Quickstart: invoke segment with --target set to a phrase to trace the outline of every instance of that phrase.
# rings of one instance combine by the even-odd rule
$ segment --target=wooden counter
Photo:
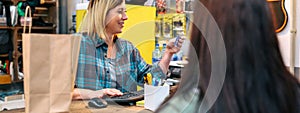
[[[87,105],[87,101],[72,101],[72,103],[70,107],[70,113],[143,113],[147,112],[148,113],[153,113],[150,111],[143,108],[145,107],[135,106],[129,106],[113,105],[109,105],[107,106],[109,107],[100,109],[88,108]],[[25,109],[15,109],[17,110],[1,111],[1,113],[25,113]]]

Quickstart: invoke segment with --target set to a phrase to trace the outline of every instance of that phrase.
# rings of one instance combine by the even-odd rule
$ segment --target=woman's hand
[[[88,89],[85,89],[75,88],[73,92],[73,96],[72,98],[76,100],[79,99],[91,99],[96,97],[100,98],[104,96],[102,95],[104,95],[102,90],[98,90],[96,91]]]
[[[102,89],[103,93],[104,94],[109,96],[113,96],[111,97],[116,96],[120,96],[124,94],[119,90],[110,88],[105,88],[107,89]]]
[[[95,90],[85,89],[75,88],[73,92],[73,96],[72,98],[76,100],[79,99],[91,99],[96,97],[101,98],[105,95],[112,96],[110,97],[116,96],[120,96],[124,94],[120,91],[116,89],[107,88],[107,89],[98,90],[94,91]]]
[[[180,51],[180,50],[185,39],[185,37],[183,36],[179,38],[178,39],[176,42],[176,38],[174,38],[170,40],[169,41],[166,47],[165,53],[163,53],[164,55],[159,63],[159,65],[161,68],[163,72],[163,73],[167,73],[167,71],[169,67],[170,62],[173,55],[174,54]],[[177,43],[175,46],[175,42]]]
[[[175,40],[177,39],[175,38],[174,38],[168,41],[168,43],[166,47],[166,52],[171,53],[169,54],[174,54],[180,51],[181,48],[185,38],[186,37],[182,36],[178,38],[178,41]],[[178,44],[175,44],[175,42],[176,42]]]

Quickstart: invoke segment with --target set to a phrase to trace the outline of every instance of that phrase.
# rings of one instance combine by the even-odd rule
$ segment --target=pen
[[[155,87],[156,86],[158,86],[160,82],[160,79],[156,79]]]
[[[156,86],[156,78],[152,78],[152,85],[155,86]]]
[[[154,86],[158,86],[160,81],[160,79],[158,78],[152,78],[152,85]]]
[[[152,85],[152,77],[151,73],[147,73],[146,78],[146,82],[148,85]]]

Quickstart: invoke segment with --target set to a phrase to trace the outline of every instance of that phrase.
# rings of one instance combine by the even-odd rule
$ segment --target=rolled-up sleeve
[[[142,82],[144,81],[143,78],[145,77],[142,77],[148,73],[151,73],[153,77],[154,78],[158,78],[162,79],[166,78],[166,74],[164,74],[162,69],[161,68],[158,64],[158,62],[153,64],[154,65],[147,64],[141,56],[138,50],[135,48],[133,52],[134,59],[136,60],[137,70],[138,75],[141,80],[138,80],[138,82]]]

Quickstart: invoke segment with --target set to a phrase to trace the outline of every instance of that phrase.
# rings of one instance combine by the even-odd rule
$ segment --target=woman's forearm
[[[159,63],[160,68],[164,71],[162,72],[166,74],[168,70],[169,66],[169,64],[171,60],[173,54],[171,53],[167,50],[166,50],[164,54],[164,55]]]
[[[75,88],[73,92],[73,94],[72,99],[76,99],[74,100],[81,99],[89,99],[97,97],[102,97],[103,95],[100,90],[98,91],[94,91],[89,89],[85,89]]]

